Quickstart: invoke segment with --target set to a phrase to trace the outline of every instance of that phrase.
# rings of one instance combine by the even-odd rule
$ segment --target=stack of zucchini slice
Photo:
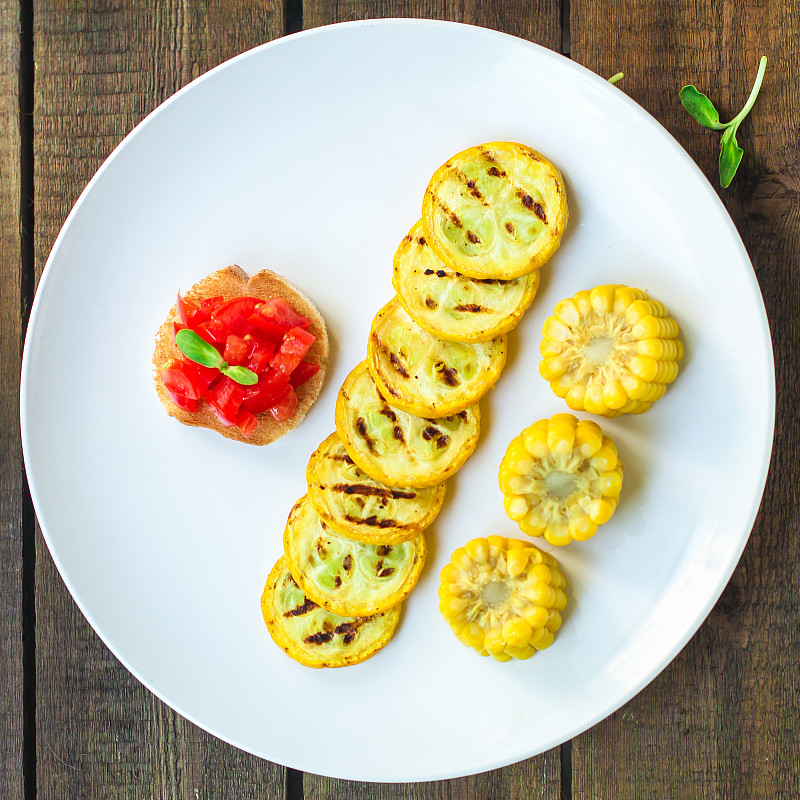
[[[262,597],[262,611],[273,640],[296,661],[314,667],[350,665],[367,659],[391,639],[399,618],[400,606],[418,580],[427,554],[424,533],[443,505],[447,481],[474,451],[480,431],[480,400],[498,379],[506,360],[506,337],[532,302],[539,284],[539,269],[558,248],[568,217],[566,193],[559,169],[530,147],[499,141],[460,152],[435,172],[424,194],[422,217],[402,240],[394,257],[392,283],[397,295],[378,312],[371,325],[365,360],[353,368],[340,390],[335,409],[335,431],[314,451],[307,468],[308,493],[292,508],[284,534],[284,554],[272,570]]]

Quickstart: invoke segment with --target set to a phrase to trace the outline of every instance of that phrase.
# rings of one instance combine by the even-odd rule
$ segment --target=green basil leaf
[[[727,188],[730,184],[742,160],[743,152],[736,139],[736,131],[738,125],[726,130],[721,139],[721,146],[719,160],[719,169],[720,183],[723,188]]]
[[[179,331],[175,337],[175,343],[184,355],[192,361],[206,367],[213,368],[219,368],[224,362],[222,357],[216,348],[204,340],[195,332],[187,328]]]
[[[224,365],[220,368],[222,373],[241,385],[255,385],[258,381],[258,377],[256,373],[245,367],[239,366],[234,366]]]
[[[691,85],[687,85],[680,90],[679,97],[682,104],[688,113],[698,122],[705,127],[717,130],[727,127],[719,122],[719,114],[715,107],[708,97],[697,90],[695,86]]]

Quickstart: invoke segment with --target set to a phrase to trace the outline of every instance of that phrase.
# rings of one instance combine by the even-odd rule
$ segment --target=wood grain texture
[[[0,0],[0,45],[2,52],[0,63],[0,309],[0,451],[2,455],[2,480],[0,484],[0,669],[4,690],[0,696],[0,797],[23,797],[23,663],[22,573],[23,557],[23,468],[20,448],[18,399],[22,322],[21,180],[21,143],[18,94],[20,58],[19,30],[21,23],[19,6],[9,0]]]
[[[560,0],[536,0],[532,2],[517,0],[451,2],[440,0],[379,2],[375,0],[305,0],[303,7],[303,28],[360,19],[396,17],[416,17],[448,20],[478,25],[512,34],[557,50],[562,47],[562,12]],[[554,800],[560,796],[561,763],[559,748],[504,769],[455,780],[424,783],[394,784],[370,784],[332,779],[309,774],[302,776],[305,800],[366,800],[390,798],[406,799],[477,800],[485,798],[544,798]]]
[[[710,617],[682,653],[651,685],[619,712],[579,738],[573,744],[573,798],[647,797],[656,800],[715,798],[738,800],[797,797],[800,793],[800,706],[797,664],[800,659],[800,612],[797,601],[800,578],[799,468],[796,455],[800,444],[796,399],[800,353],[798,345],[800,170],[797,124],[800,96],[794,76],[800,64],[797,3],[769,2],[668,3],[638,0],[624,5],[605,0],[571,0],[572,57],[605,77],[621,70],[626,77],[617,85],[639,102],[673,133],[711,180],[731,214],[752,259],[763,294],[773,336],[778,400],[775,444],[770,475],[758,519],[737,570]],[[690,82],[712,97],[724,120],[732,118],[746,101],[762,53],[771,59],[760,97],[737,137],[746,155],[730,189],[719,190],[716,163],[720,134],[702,129],[681,109],[677,91]]]
[[[224,60],[283,33],[283,3],[263,0],[146,3],[111,0],[40,0],[35,3],[35,126],[36,260],[38,278],[56,234],[77,197],[102,161],[141,118],[184,84]],[[112,656],[79,613],[53,565],[42,537],[38,536],[36,566],[37,797],[41,800],[72,798],[134,800],[168,798],[177,800],[279,798],[285,795],[285,769],[235,750],[196,728],[151,695]],[[13,791],[2,796],[22,797]]]

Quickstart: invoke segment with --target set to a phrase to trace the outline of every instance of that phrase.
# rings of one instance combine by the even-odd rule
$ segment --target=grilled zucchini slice
[[[395,545],[411,539],[430,525],[440,510],[445,497],[446,483],[422,489],[410,487],[392,487],[373,479],[358,467],[348,454],[338,434],[333,432],[312,455],[306,470],[309,501],[326,525],[338,533],[364,543],[380,545]]]
[[[527,275],[513,280],[469,278],[445,265],[428,244],[420,220],[402,241],[394,256],[392,282],[399,301],[407,312],[420,327],[440,338],[453,341],[482,342],[495,338],[513,329],[533,300],[540,282],[539,270],[535,270]]]
[[[426,419],[390,407],[374,382],[364,360],[346,378],[337,398],[335,413],[336,429],[349,455],[358,467],[377,481],[393,486],[429,487],[443,482],[460,468],[475,448],[479,434],[480,414],[478,405],[474,405],[458,414],[438,419]]]
[[[370,616],[387,610],[401,603],[416,584],[425,562],[426,544],[423,533],[402,544],[364,544],[335,533],[321,519],[305,495],[296,503],[289,516],[283,539],[286,564],[293,577],[306,596],[328,611],[343,616]]]
[[[442,261],[453,269],[474,278],[517,278],[541,267],[558,248],[568,219],[568,207],[564,183],[560,171],[542,155],[529,147],[511,142],[494,142],[469,148],[455,155],[434,173],[425,192],[422,213],[425,238]]]
[[[419,327],[395,298],[378,312],[372,323],[367,349],[369,369],[377,385],[393,407],[419,416],[436,418],[455,414],[478,402],[499,377],[506,360],[506,335],[485,342],[469,343],[443,340]]]
[[[298,586],[287,568],[285,558],[281,557],[270,572],[261,600],[262,615],[273,641],[289,656],[303,665],[314,668],[348,666],[364,661],[384,647],[394,633],[400,614],[399,606],[372,616],[352,617],[333,614],[310,600]]]

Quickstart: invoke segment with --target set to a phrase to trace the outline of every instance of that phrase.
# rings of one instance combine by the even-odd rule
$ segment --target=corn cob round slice
[[[578,421],[572,414],[558,414],[549,419],[540,420],[526,429],[510,443],[500,465],[499,482],[507,514],[529,535],[544,538],[553,545],[565,545],[574,540],[581,541],[591,538],[600,526],[609,520],[617,507],[622,486],[623,468],[614,443],[595,422],[587,420]]]
[[[297,584],[310,599],[328,611],[344,616],[370,616],[387,610],[401,603],[415,586],[424,565],[426,553],[426,542],[422,533],[405,543],[390,545],[365,544],[345,537],[328,528],[314,510],[305,495],[295,505],[290,513],[283,536],[284,552],[287,566]]]
[[[510,331],[515,327],[533,300],[541,279],[538,270],[513,280],[469,278],[445,265],[428,244],[423,232],[422,223],[418,222],[402,241],[394,256],[392,284],[404,309],[421,328],[442,339],[467,342],[486,342]]]
[[[480,410],[477,404],[457,414],[437,419],[428,419],[391,408],[371,377],[366,362],[360,362],[346,379],[337,398],[335,413],[336,429],[349,455],[358,467],[377,481],[392,486],[430,487],[443,482],[458,470],[475,449],[480,429]]]
[[[322,608],[308,598],[295,582],[286,565],[285,558],[281,557],[270,572],[261,600],[262,615],[273,641],[289,656],[305,666],[314,668],[347,666],[367,660],[388,643],[394,632],[400,617],[400,605],[369,617],[347,617],[334,614]]]
[[[444,340],[427,332],[416,324],[395,297],[379,311],[372,323],[367,349],[369,369],[376,384],[393,407],[422,417],[435,418],[456,414],[479,401],[498,379],[506,360],[506,335],[484,342],[467,343]]]
[[[529,273],[543,265],[558,248],[568,219],[568,208],[564,183],[560,171],[542,155],[529,147],[511,142],[494,142],[470,148],[455,155],[433,174],[424,196],[422,214],[425,237],[438,256],[453,269],[474,278],[513,279]]]
[[[334,432],[312,454],[306,470],[309,500],[323,521],[337,533],[368,544],[395,545],[413,538],[431,524],[441,509],[446,491],[446,481],[428,488],[392,487],[373,479],[357,466],[347,452],[338,434]]]
[[[678,362],[684,355],[677,322],[669,316],[663,304],[650,298],[643,290],[620,285],[603,285],[557,303],[552,316],[544,323],[539,370],[557,396],[564,398],[570,408],[610,417],[626,413],[642,413],[664,394],[666,387],[678,375]]]
[[[496,536],[474,539],[453,553],[450,561],[441,571],[439,593],[441,613],[456,635],[462,642],[484,656],[490,655],[498,661],[527,658],[550,645],[561,623],[561,613],[567,602],[565,578],[559,570],[556,559],[528,542]]]

